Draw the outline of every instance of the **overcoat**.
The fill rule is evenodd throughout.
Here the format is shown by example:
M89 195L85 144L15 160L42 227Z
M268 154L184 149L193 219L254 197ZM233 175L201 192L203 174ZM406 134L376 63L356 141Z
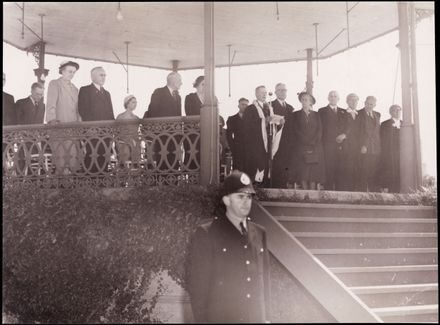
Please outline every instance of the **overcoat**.
M3 92L2 103L3 103L2 108L3 125L15 125L16 123L16 113L14 103L14 97L11 95L7 93Z
M179 94L176 99L175 99L167 86L155 89L151 97L151 100L148 109L142 118L165 117L169 117L182 116L181 107L181 98ZM176 171L179 167L178 155L176 155L177 148L173 141L169 141L166 149L167 153L163 158L161 154L161 146L159 141L155 141L153 147L153 158L156 162L160 170L169 170L168 164L171 166L171 171ZM169 137L164 135L159 137L162 143L166 143ZM181 136L175 136L175 141L179 144L181 140Z
M181 98L179 94L176 101L167 86L164 87L155 89L151 97L151 100L148 109L142 118L162 117L182 116L181 107Z
M277 188L287 188L287 183L291 177L292 172L291 167L292 162L291 160L294 147L293 134L291 125L292 121L292 116L294 109L290 104L286 103L286 107L283 107L277 99L271 102L274 114L284 116L285 120L285 125L284 125L280 141L279 147L273 158L272 171L272 187Z
M324 157L321 140L322 132L322 128L319 114L314 111L310 111L308 117L303 109L302 109L293 113L293 117L292 130L294 135L295 147L292 162L294 171L294 179L296 182L307 181L322 183L325 181L325 170ZM318 159L318 163L306 163L304 157L304 151L311 150L317 153Z
M359 189L362 191L379 191L379 180L380 174L378 168L381 150L380 131L380 113L373 110L373 117L371 117L367 114L365 109L361 109L359 112L360 134L359 138L360 140L360 147L364 146L368 149L366 154L360 154L359 164L360 162L359 173Z
M336 185L336 190L349 191L353 191L357 189L358 184L359 164L360 146L359 142L360 130L359 114L353 115L348 112L345 115L344 129L343 133L347 136L340 145L339 143L340 148L338 161Z
M227 140L232 152L233 164L233 168L244 172L244 162L245 138L243 117L240 117L239 113L229 117L226 122L227 126L227 130L226 132L227 136Z
M199 115L200 115L200 111L202 106L202 103L197 93L190 93L185 97L185 101L184 105L185 111L186 116Z
M36 108L30 97L21 99L17 100L16 105L17 120L17 124L25 125L30 124L44 124L45 105L41 99Z
M320 116L322 127L322 143L324 152L325 164L325 172L326 176L325 189L330 190L334 190L336 186L338 160L340 147L336 141L336 137L342 133L344 133L344 126L346 119L345 117L346 113L345 109L337 107L336 114L329 105L319 109L318 112Z
M390 192L396 193L400 193L400 129L394 126L394 119L385 120L381 125L380 133L381 143L381 154L380 165L381 185L389 189Z
M83 121L94 121L115 120L111 98L111 96L109 92L103 88L100 92L93 83L89 85L81 87L79 91L78 108L79 113Z
M51 121L56 119L63 123L66 122L73 122L82 121L78 111L78 90L72 82L64 80L61 77L57 79L49 82L47 94L46 113L46 121Z
M77 122L82 121L78 111L78 90L72 82L60 78L50 81L48 86L46 108L46 121L58 120L62 123L71 122ZM72 171L77 171L80 167L80 149L78 141L66 140L53 140L59 137L64 137L65 133L63 129L54 129L50 131L50 145L52 149L53 156L52 157L57 168L57 173L62 173L65 167L67 167Z
M244 323L248 322L263 323L269 319L270 290L269 257L266 242L266 234L264 228L248 220L247 225L247 234L243 236L227 218L223 216L206 223L198 227L194 235L190 248L190 257L188 287L195 322L208 323Z
M243 116L244 122L245 150L245 166L244 171L254 182L257 170L264 171L264 178L263 182L267 182L269 163L269 155L265 148L262 131L261 120L255 105L251 104L246 109Z

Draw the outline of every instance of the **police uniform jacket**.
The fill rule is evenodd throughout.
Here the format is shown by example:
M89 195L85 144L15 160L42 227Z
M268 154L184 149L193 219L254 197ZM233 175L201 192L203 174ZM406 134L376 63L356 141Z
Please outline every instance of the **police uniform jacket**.
M191 300L191 304L195 321L205 323L251 322L260 323L269 320L270 291L269 286L269 256L266 244L266 237L265 230L257 224L247 221L247 233L243 236L225 216L198 227L194 235L190 251L190 267L188 289Z

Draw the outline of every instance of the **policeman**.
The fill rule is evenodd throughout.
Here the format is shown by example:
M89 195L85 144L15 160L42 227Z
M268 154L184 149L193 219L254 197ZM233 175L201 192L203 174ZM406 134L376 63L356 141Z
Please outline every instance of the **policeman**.
M252 197L255 193L251 180L245 173L234 170L225 180L220 192L221 199L226 209L223 215L198 227L191 242L190 253L188 287L195 322L208 323L219 323L244 322L263 323L269 321L270 290L269 273L269 256L266 244L266 234L264 228L250 221L249 215L252 203Z

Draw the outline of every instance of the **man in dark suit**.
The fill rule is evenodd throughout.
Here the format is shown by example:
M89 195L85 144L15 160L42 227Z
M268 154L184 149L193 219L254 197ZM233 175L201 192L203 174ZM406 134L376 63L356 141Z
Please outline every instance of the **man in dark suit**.
M222 215L198 227L193 237L190 248L188 275L188 290L195 322L200 323L263 323L270 321L270 284L269 255L266 242L266 233L264 228L250 221L249 215L252 203L252 196L255 192L250 179L245 173L235 170L226 178L221 191L222 202L226 208Z
M291 176L291 155L293 148L293 136L291 128L289 127L294 109L291 105L286 102L287 92L286 86L282 83L278 83L275 87L276 100L272 101L271 104L273 109L273 113L284 117L285 122L285 126L279 125L276 126L277 130L281 132L278 148L273 158L272 173L271 177L272 187L277 188L286 188Z
M3 126L12 125L16 125L16 116L14 98L13 96L3 91L3 98L2 96L3 104L2 108L3 112L2 114L3 120ZM5 162L14 159L11 157L13 154L13 144L9 142L9 148L7 149L7 143L2 143L3 159L3 163L2 172L4 173ZM3 88L6 82L6 77L4 72L3 75ZM9 152L5 154L6 149Z
M15 107L17 118L17 124L21 125L38 124L44 124L45 105L43 101L44 92L44 88L43 84L37 82L32 84L31 89L31 95L25 98L17 100ZM30 155L39 154L41 150L44 150L45 142L40 143L36 142L25 141L20 145L19 143L18 154L18 161L19 173L25 172L26 156L25 151ZM31 170L29 167L26 174L30 174Z
M243 118L245 110L248 105L249 101L245 98L240 98L238 104L239 112L234 115L229 117L227 121L227 140L232 152L233 165L233 169L244 171L244 153L245 147L244 140L245 136L244 131L244 125Z
M103 88L106 78L105 70L101 67L96 67L91 70L91 76L92 82L90 85L81 87L79 91L78 106L78 111L81 117L82 121L93 121L114 120L113 108L110 93ZM84 166L87 172L94 173L104 173L110 161L111 149L110 151L111 140L106 138L103 143L96 138L90 138L86 144L86 154L84 160ZM92 157L93 149L95 148L98 157L94 158Z
M365 107L359 111L360 135L360 160L359 183L359 189L362 191L368 191L373 192L379 190L378 183L378 166L381 149L380 136L380 113L373 110L376 105L376 98L373 96L368 96L365 101Z
M360 153L359 138L359 132L360 128L358 112L356 109L358 104L359 98L356 94L352 93L347 96L346 100L348 107L346 110L345 119L343 129L343 133L335 139L340 147L338 159L336 186L336 190L347 191L352 191L356 190L357 181L359 170L359 157Z
M260 86L255 89L256 100L246 108L243 119L244 124L245 144L245 167L244 171L249 175L253 182L265 187L269 186L269 153L271 148L272 140L270 134L270 129L269 124L271 119L269 106L266 100L267 92L265 86Z
M330 91L328 97L329 104L325 107L320 108L318 111L321 121L322 127L322 142L324 151L325 169L325 179L326 179L324 187L327 190L335 190L336 186L338 158L338 151L340 148L337 141L337 137L344 133L343 126L345 118L345 110L337 106L339 99L339 94L335 91Z
M15 105L13 96L3 91L3 104L2 108L3 112L2 116L3 118L3 124L4 126L11 125L15 125L16 123L16 113L14 105ZM3 75L3 88L6 82L6 77L4 72Z
M400 130L401 122L400 118L401 112L401 107L397 105L392 105L389 110L391 117L390 119L385 121L381 124L380 131L381 147L380 174L381 184L386 192L399 193L400 191Z
M167 85L164 87L155 89L151 97L151 100L148 109L142 118L163 117L182 116L181 107L181 98L178 91L182 84L181 78L180 74L176 72L171 72L167 77Z
M164 87L155 89L151 97L151 100L148 109L142 118L167 117L178 117L182 116L181 102L181 98L178 91L182 84L180 73L172 72L167 77L167 85ZM161 145L158 140L164 144L168 141L168 136L160 136L159 139L153 139L153 159L155 160L159 170L166 171L170 171L175 173L178 169L180 164L179 155L175 153L181 149L176 147L172 140L168 144L166 149L167 153L163 158L161 154ZM175 135L174 138L177 143L180 143L182 138L181 135ZM158 183L162 183L164 179L162 177ZM177 184L177 181L173 181L172 184ZM167 160L171 168L171 170L166 162Z

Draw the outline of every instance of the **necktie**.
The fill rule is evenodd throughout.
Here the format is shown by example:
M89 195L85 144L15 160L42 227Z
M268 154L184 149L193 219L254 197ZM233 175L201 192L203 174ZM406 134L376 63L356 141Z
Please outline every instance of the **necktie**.
M264 103L263 106L263 112L265 117L269 116L270 115L270 111L269 107L267 103Z
M36 109L38 109L39 103L37 102L35 102L34 105Z
M172 94L175 100L177 101L178 97L178 91L177 90L173 90Z
M244 226L243 222L240 222L240 228L243 235L246 235L247 233L247 231L245 227Z

